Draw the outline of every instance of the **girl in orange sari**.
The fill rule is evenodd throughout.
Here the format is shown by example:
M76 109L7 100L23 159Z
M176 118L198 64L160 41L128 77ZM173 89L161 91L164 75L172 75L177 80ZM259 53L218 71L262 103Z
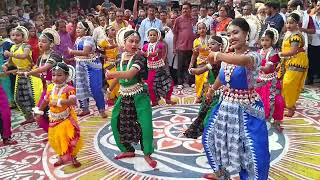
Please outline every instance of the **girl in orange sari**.
M33 109L35 114L42 115L45 107L49 105L49 122L48 137L48 141L50 145L59 157L58 161L54 163L54 167L60 166L67 162L67 161L71 160L74 167L80 167L81 165L79 161L77 161L76 156L84 144L80 135L80 130L75 109L77 102L75 94L75 88L67 84L67 80L71 80L72 74L74 74L74 69L64 63L60 62L53 67L52 72L52 81L55 82L47 87L47 92L41 105L39 108L37 107Z

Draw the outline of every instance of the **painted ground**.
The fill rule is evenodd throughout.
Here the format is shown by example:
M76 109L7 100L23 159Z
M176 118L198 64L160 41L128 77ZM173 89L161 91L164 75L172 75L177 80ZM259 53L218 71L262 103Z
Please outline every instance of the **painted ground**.
M53 163L57 160L54 153L47 144L47 136L35 123L22 126L18 125L24 120L19 112L13 111L14 138L19 142L14 146L0 147L0 179L116 179L200 179L204 173L211 172L203 151L200 139L195 140L184 138L183 133L197 115L199 106L193 104L194 98L193 89L187 89L174 92L174 99L180 105L172 106L158 106L153 109L154 140L156 151L152 156L159 162L156 170L151 169L144 161L140 146L136 146L138 156L131 159L116 161L112 158L119 152L113 138L109 120L104 120L100 118L93 104L91 109L95 109L91 115L80 119L81 132L85 142L85 146L80 153L78 158L82 164L81 168L75 169L70 164L57 168L53 168ZM307 87L299 101L296 114L293 118L284 120L284 133L281 134L269 127L269 141L271 157L270 179L320 179L320 89L315 87ZM112 109L108 108L109 116Z

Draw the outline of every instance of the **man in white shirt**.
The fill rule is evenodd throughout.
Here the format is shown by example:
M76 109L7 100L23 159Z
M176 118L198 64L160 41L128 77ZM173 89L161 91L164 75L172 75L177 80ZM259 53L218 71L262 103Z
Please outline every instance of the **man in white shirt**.
M204 22L206 25L209 32L210 32L212 23L213 22L213 18L210 16L208 16L208 11L207 7L204 6L200 8L200 15L198 19L198 22Z
M93 32L93 36L92 36L96 43L100 42L102 40L106 39L106 34L105 30L106 24L106 19L104 15L102 15L98 17L99 26L95 28Z
M163 26L161 20L160 20L155 17L155 13L156 9L155 6L151 5L149 5L148 10L148 17L141 22L141 26L140 26L138 31L141 37L142 41L142 45L147 42L147 36L148 36L146 32L151 28L157 28L158 30L162 30L163 28Z

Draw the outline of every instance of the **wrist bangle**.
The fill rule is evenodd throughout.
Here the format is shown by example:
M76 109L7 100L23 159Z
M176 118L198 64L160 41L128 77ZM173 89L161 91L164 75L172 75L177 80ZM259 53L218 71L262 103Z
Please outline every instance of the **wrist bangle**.
M35 107L33 108L32 109L34 114L41 115L45 114L44 113L44 111L40 111L39 107Z
M189 70L188 68L188 72L191 76L192 74L191 69L192 69L191 67Z
M218 57L219 52L216 52L214 55L214 61L218 60L217 59L217 55Z
M62 107L61 101L63 100L59 99L58 98L57 105L58 107Z
M209 62L206 66L209 70L212 70L212 66Z

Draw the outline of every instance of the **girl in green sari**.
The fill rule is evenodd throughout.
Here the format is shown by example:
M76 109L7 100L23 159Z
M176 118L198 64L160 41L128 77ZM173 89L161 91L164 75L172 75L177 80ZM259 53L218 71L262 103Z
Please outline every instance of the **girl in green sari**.
M138 51L141 38L137 32L131 29L122 28L117 35L117 40L120 46L125 50L118 59L116 63L117 71L113 72L106 71L106 79L117 79L120 85L120 94L112 112L111 122L114 138L118 147L122 153L116 156L115 159L131 158L135 156L135 150L132 144L139 143L141 144L141 150L143 151L145 160L153 169L158 163L149 156L154 152L153 139L152 114L152 110L146 84L144 84L143 79L146 79L145 75L147 74L146 61Z

